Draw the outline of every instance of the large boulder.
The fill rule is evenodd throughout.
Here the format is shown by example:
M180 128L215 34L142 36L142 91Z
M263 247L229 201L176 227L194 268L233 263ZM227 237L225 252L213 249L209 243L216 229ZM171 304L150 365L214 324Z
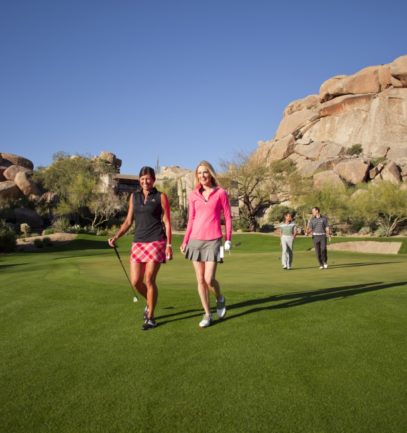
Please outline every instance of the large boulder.
M276 132L275 139L279 140L283 138L289 134L294 134L295 132L314 120L318 117L318 113L314 110L308 109L304 109L299 111L296 111L283 118Z
M9 153L5 153L3 152L1 153L0 154L0 158L8 162L8 165L15 165L22 166L29 169L29 170L33 170L34 166L32 162L26 158L25 158L21 156ZM3 162L0 165L5 165Z
M390 64L390 68L392 76L398 80L404 87L407 87L407 54L396 59Z
M35 182L32 181L30 177L26 172L21 171L16 174L14 181L17 186L25 196L31 199L37 199L41 196L41 192Z
M293 151L294 145L294 137L290 134L280 140L275 140L272 145L269 152L267 160L269 162L284 159Z
M318 189L322 189L326 186L342 188L344 187L344 184L340 177L335 171L331 170L328 170L320 172L314 174L313 179L314 188Z
M399 184L400 183L402 178L401 175L400 169L394 161L390 161L384 168L380 173L381 177L383 180L391 182L395 184Z
M317 142L311 142L311 143L307 145L303 145L299 144L300 145L295 146L295 153L296 153L308 159L315 160L319 159L319 156L324 146L324 143L315 141Z
M108 163L108 164L113 166L116 171L119 171L122 163L122 161L116 157L116 155L111 152L106 151L102 151L99 156L98 159Z
M344 180L349 183L353 184L357 184L362 182L366 180L367 174L369 168L369 164L360 159L352 159L348 160L345 160L335 165L335 172Z
M34 173L29 169L25 167L16 165L11 165L4 171L3 176L8 180L14 181L16 174L20 172L24 172L30 175L30 174Z
M306 97L305 98L294 101L287 106L284 112L284 115L287 116L295 112L307 109L312 109L317 107L319 103L319 95L310 95Z
M371 94L378 93L392 85L392 77L390 65L384 65L382 66L373 66L367 67L350 76L336 76L326 81L321 85L320 92L320 101L322 102L327 101L341 95L358 94Z
M21 192L17 186L13 181L2 181L4 182L0 182L0 200L9 199L15 199L21 197Z
M8 167L4 166L0 166L0 182L3 181L7 180L4 175L4 171L6 171Z

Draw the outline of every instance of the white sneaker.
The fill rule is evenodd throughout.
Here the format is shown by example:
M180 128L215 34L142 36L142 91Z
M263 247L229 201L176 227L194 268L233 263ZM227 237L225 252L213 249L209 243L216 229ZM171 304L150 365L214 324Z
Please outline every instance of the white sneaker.
M223 295L221 299L220 297L220 300L217 300L217 306L216 304L217 314L219 319L223 319L225 317L226 313L225 297Z
M320 266L319 268L320 270L324 269L324 266Z
M209 327L212 323L213 322L212 315L210 315L204 314L203 318L199 323L199 327L204 328Z
M325 270L326 269L328 268L328 264L326 263L325 262L323 266Z

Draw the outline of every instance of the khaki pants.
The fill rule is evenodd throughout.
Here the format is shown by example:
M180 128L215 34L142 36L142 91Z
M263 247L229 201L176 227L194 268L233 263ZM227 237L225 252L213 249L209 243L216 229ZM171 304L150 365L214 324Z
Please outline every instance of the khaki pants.
M282 254L281 258L283 267L287 268L291 268L293 259L293 248L294 236L284 235L281 238Z

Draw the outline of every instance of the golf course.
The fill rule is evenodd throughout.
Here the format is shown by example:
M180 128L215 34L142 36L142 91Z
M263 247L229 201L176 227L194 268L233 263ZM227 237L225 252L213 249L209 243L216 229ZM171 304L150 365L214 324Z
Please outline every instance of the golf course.
M31 252L19 252L0 255L1 402L0 431L6 433L236 433L406 433L407 426L407 238L396 238L404 243L398 255L329 252L329 269L319 270L310 238L298 238L295 245L293 270L281 268L279 238L258 234L240 234L233 237L234 247L219 266L218 275L228 307L226 318L205 329L197 327L202 315L192 264L179 253L180 235L174 237L174 260L162 266L158 278L159 294L156 329L142 332L144 302L133 303L131 289L118 259L103 237L80 235L72 242ZM124 236L118 243L118 249L127 270L131 236Z

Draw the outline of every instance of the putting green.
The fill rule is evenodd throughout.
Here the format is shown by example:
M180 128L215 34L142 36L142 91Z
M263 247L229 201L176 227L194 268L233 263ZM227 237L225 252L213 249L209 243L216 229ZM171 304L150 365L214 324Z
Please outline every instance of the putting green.
M218 276L226 296L228 311L226 319L207 329L198 329L198 323L202 314L191 264L176 251L181 238L175 237L175 260L162 266L158 281L160 292L156 330L141 332L143 303L133 304L128 283L113 251L107 248L105 239L83 235L67 246L38 253L19 253L0 256L1 404L0 430L6 432L42 433L145 432L163 433L238 432L318 433L367 432L403 433L407 431L406 408L407 254L393 256L340 252L330 253L328 270L319 271L309 239L299 239L295 247L294 270L281 270L278 238L261 235L239 235L234 237L235 248L219 268ZM125 263L130 237L120 239L119 248Z

